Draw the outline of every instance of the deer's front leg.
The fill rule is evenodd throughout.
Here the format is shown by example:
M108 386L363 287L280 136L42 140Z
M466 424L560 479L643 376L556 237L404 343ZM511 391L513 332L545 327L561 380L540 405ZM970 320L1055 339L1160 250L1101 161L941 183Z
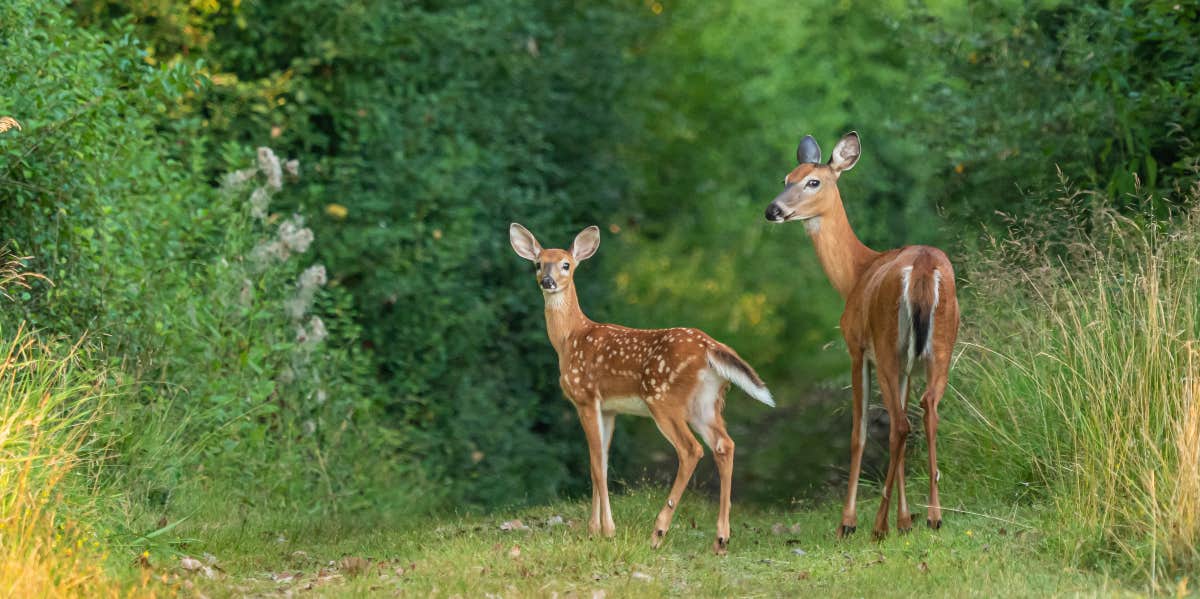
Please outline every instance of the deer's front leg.
M598 399L594 401L576 404L580 420L589 448L590 470L593 486L593 497L592 514L589 523L589 532L593 534L600 533L611 538L615 533L615 526L612 520L607 487L605 440L606 435L604 430L605 420L601 413Z
M853 400L852 411L851 456L847 495L840 524L837 531L838 538L843 538L851 534L856 530L857 518L856 502L863 452L866 440L866 408L870 390L869 363L865 361L861 351L852 354L852 394Z

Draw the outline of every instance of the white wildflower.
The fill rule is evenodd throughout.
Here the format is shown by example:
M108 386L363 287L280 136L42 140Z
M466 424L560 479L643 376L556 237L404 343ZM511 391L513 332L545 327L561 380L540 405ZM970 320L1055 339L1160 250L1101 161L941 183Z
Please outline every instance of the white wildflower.
M301 290L308 289L313 289L325 285L327 281L327 276L325 267L319 264L315 264L306 269L300 276L298 281L298 285Z
M261 243L254 248L251 252L251 259L256 265L260 269L267 267L273 262L286 260L290 254L288 246L284 243L278 240L273 240Z
M291 159L285 162L284 168L287 173L293 177L299 177L299 161L295 159Z
M299 215L293 215L293 217L280 225L278 232L278 238L290 251L297 253L304 253L313 241L313 235L312 231L304 226L304 219Z
M309 323L309 339L310 343L315 344L319 343L325 339L328 335L328 332L322 320L317 316L313 316Z
M279 190L282 186L282 172L279 159L269 147L258 147L257 154L259 170L267 177L267 185L274 190Z
M252 193L250 199L251 213L253 217L261 220L267 217L267 209L269 205L270 197L266 187L258 187Z
M249 168L251 169L244 169L228 173L224 176L221 186L224 191L229 192L237 191L248 182L253 179L257 173L257 169Z
M241 290L239 296L239 303L243 306L249 306L253 299L253 283L248 279L243 279Z

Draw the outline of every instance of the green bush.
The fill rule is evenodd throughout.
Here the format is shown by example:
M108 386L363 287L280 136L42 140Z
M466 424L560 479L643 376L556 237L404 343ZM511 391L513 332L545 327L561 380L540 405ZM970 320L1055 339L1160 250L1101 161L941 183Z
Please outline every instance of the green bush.
M454 498L478 505L532 501L586 488L586 477L568 476L568 468L585 462L574 415L557 390L553 354L544 338L540 301L524 266L507 247L505 228L514 219L528 224L549 243L565 243L574 232L610 213L622 198L627 179L615 156L616 98L629 71L622 47L638 28L626 8L613 4L524 1L397 3L294 0L278 3L211 3L216 10L119 2L83 2L78 11L93 23L128 15L163 64L203 58L214 85L179 105L177 128L191 122L204 134L185 149L188 155L226 140L255 145L270 135L272 145L305 163L306 183L283 205L305 215L322 243L315 250L335 281L351 295L377 377L361 380L383 396L388 422L415 431L416 444L399 459L416 457L443 479ZM212 175L225 166L209 161L203 166Z
M371 368L363 354L349 296L336 284L323 288L325 276L309 259L282 259L285 254L303 255L313 235L290 211L267 203L289 175L269 150L259 149L258 168L240 171L245 188L219 190L204 173L210 166L170 158L178 132L157 127L177 113L180 99L206 88L206 79L187 65L154 68L124 22L113 35L78 27L54 4L16 1L0 9L4 39L19 51L0 56L0 113L14 116L24 127L0 135L0 201L7 207L0 234L55 284L35 282L16 309L0 316L9 325L26 318L45 334L79 335L88 330L117 390L111 415L96 425L115 453L101 478L155 511L171 508L175 492L189 488L226 489L239 501L303 502L307 510L352 509L377 500L400 501L408 496L410 460L364 460L361 456L393 452L404 440L375 416L380 396L370 384ZM224 165L254 160L235 146L226 146L215 161ZM368 480L390 494L364 495Z
M963 223L996 222L995 212L1024 215L1046 202L1043 190L1054 190L1058 170L1081 185L1106 191L1106 197L1118 198L1119 207L1137 212L1141 207L1126 199L1135 187L1134 173L1144 188L1162 193L1155 198L1185 197L1174 192L1189 185L1200 156L1189 137L1200 119L1200 48L1193 42L1200 34L1200 8L1187 3L1152 1L1125 3L979 2L955 19L931 19L908 40L928 58L927 67L946 74L924 92L926 117L915 119L915 131L929 148L937 166L932 193L949 217Z

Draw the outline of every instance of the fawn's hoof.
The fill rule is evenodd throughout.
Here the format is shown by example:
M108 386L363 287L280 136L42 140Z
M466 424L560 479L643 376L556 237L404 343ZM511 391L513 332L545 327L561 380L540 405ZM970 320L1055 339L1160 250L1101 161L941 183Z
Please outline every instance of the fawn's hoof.
M837 534L838 538L845 538L853 534L856 530L856 526L852 525L848 525L842 524L838 529Z
M662 529L657 529L652 533L651 542L651 548L657 549L661 546L665 537L666 531Z
M882 529L877 529L873 530L872 535L873 540L877 541L881 541L885 539L888 535L888 531L887 527Z
M726 555L728 546L729 540L728 538L717 537L713 545L713 551L715 555L722 556Z
M942 525L942 521L940 518L936 520L927 519L927 523L930 528L936 530L940 530Z

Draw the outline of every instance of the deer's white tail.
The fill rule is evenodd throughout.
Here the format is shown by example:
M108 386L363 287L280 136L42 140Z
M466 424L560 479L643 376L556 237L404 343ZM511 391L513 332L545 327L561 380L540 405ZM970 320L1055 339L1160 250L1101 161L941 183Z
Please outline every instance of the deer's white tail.
M709 349L706 360L719 376L736 385L753 398L769 406L774 407L775 403L770 392L753 368L733 352L722 348Z

